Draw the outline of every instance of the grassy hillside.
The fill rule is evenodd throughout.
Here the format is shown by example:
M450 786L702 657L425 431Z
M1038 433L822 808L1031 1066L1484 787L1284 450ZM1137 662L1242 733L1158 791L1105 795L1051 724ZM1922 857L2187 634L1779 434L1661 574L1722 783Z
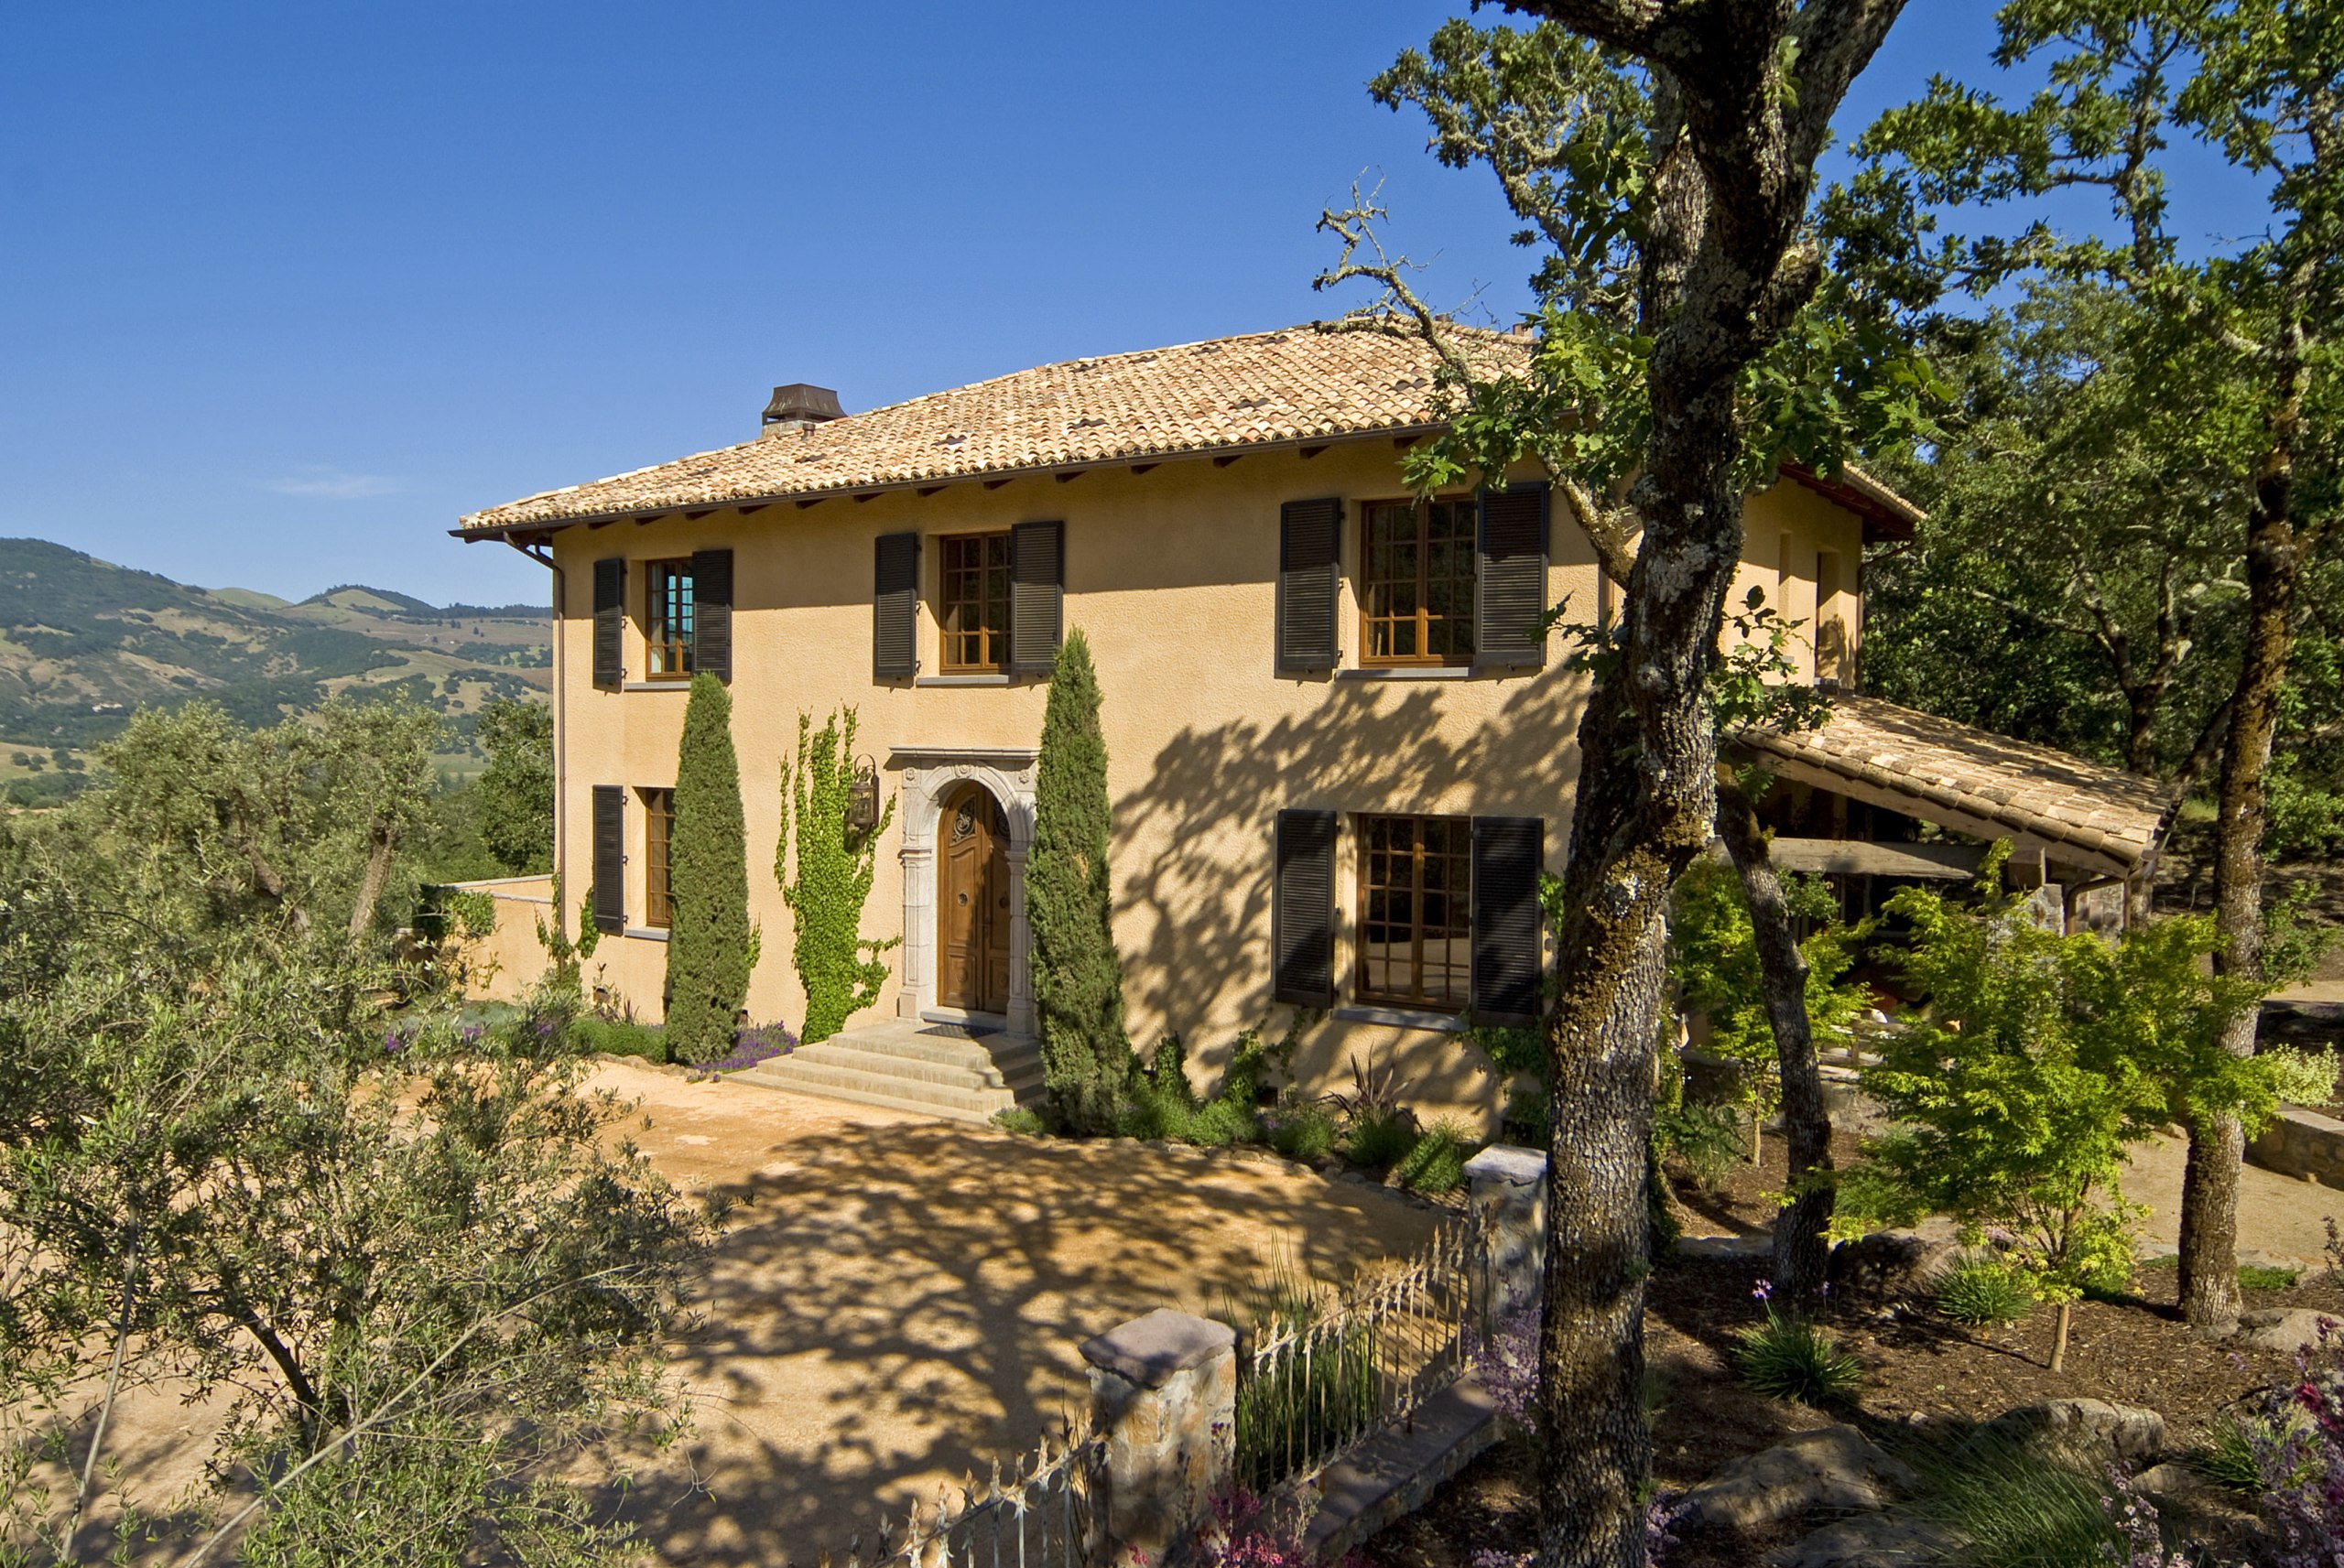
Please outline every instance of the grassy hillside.
M454 722L458 748L442 760L455 771L467 772L479 762L469 735L479 708L493 697L542 694L548 686L550 657L546 609L530 605L435 607L406 595L356 586L339 587L296 604L244 589L209 590L112 564L43 540L0 539L0 778L16 797L56 794L89 747L115 734L136 707L207 697L249 725L271 722L342 690L384 691L404 685Z

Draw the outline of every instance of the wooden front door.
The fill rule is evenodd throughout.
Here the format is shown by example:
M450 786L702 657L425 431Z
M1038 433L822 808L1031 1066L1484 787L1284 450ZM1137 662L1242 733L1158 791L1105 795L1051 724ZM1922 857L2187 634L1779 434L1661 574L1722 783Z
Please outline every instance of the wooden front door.
M944 1006L979 1012L1000 1013L1007 1011L1011 915L1007 823L1001 804L982 787L970 786L949 802L943 814L939 859L939 1002Z

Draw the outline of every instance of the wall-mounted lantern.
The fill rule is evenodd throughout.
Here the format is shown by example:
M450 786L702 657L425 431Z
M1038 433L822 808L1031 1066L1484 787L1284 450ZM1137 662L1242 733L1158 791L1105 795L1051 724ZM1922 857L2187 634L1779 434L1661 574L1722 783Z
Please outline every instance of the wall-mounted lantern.
M870 756L866 755L856 762L850 788L847 817L848 827L858 832L871 832L877 827L880 816L880 790L875 763Z

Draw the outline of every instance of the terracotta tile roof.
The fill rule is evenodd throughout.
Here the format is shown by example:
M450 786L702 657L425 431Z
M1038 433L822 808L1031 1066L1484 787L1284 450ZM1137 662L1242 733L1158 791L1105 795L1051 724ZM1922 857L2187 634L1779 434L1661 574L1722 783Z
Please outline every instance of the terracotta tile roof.
M1842 694L1833 699L1829 719L1817 730L1793 733L1752 729L1736 737L1741 746L1779 764L1782 774L1829 789L1838 781L1902 798L1909 814L1975 833L1978 827L2045 843L2053 857L2125 875L2152 862L2163 841L2175 803L2158 783L2044 747L2033 745L1867 697Z
M1434 427L1433 358L1413 335L1334 329L1315 325L1047 365L588 483L546 492L464 516L460 532L473 533L657 510L814 496L875 488L1275 445ZM1525 341L1479 331L1471 335L1496 367L1525 353Z

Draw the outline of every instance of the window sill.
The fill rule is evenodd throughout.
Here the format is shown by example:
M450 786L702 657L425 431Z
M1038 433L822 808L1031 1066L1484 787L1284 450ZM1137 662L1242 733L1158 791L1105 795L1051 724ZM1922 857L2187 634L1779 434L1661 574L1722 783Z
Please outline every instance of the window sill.
M666 928L636 927L624 927L621 934L624 937L665 943L670 940L670 932Z
M1349 666L1337 669L1334 677L1340 680L1357 680L1437 681L1470 679L1479 672L1473 665L1416 665L1413 666Z
M1460 1015L1368 1004L1351 1004L1336 1007L1329 1015L1337 1022L1380 1024L1448 1033L1462 1033L1467 1027Z
M689 678L650 680L630 680L623 682L621 688L622 692L677 692L689 693L692 684Z
M1013 683L1013 676L1004 672L975 672L977 673L948 674L916 677L912 683L915 687L1006 687Z

